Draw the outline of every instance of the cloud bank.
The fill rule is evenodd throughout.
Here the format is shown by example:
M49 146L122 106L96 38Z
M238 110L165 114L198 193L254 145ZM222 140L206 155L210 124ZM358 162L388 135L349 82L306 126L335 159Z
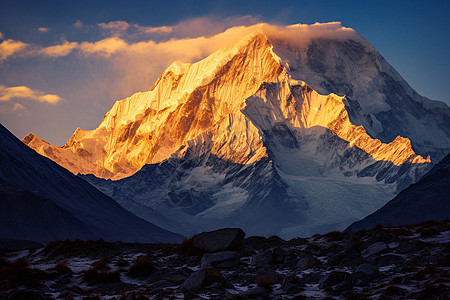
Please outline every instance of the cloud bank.
M81 56L97 55L108 58L117 53L124 55L129 54L134 55L138 54L142 55L162 57L179 56L179 60L184 59L189 60L207 55L216 50L228 44L237 42L241 38L255 30L263 30L271 38L289 40L303 46L314 38L330 38L341 39L357 35L353 29L343 27L340 22L322 23L316 23L311 25L299 24L284 26L261 23L251 25L229 26L233 23L254 23L257 19L248 16L237 18L228 18L222 22L218 22L210 18L199 18L183 21L176 25L155 27L130 24L125 21L114 21L87 26L79 20L73 25L77 28L98 28L106 37L96 41L70 42L64 38L60 44L44 47L10 39L3 41L0 45L0 60L5 60L16 53L22 56L38 56L57 57L66 56L75 52ZM48 32L47 28L41 27L39 31Z
M0 113L0 117L16 124L11 110L17 115L28 111L36 117L45 116L39 124L32 118L26 119L28 123L19 123L18 127L39 128L47 124L62 124L58 127L60 137L52 143L63 144L77 126L81 126L85 129L91 129L96 127L106 111L110 109L114 102L140 91L148 91L167 67L175 61L190 63L198 61L223 47L231 46L255 30L263 30L270 39L287 38L294 43L305 44L314 37L345 38L356 34L353 30L343 27L338 22L322 24L284 26L262 23L255 17L245 16L223 19L202 17L182 21L178 23L164 26L144 26L120 20L95 24L87 24L80 20L71 25L62 35L56 28L45 33L45 44L11 39L0 40ZM37 86L44 90L52 90L56 94L51 94L29 88L26 86ZM54 126L47 125L52 132L46 136L54 136ZM37 103L58 104L60 105L38 105ZM28 105L23 101L32 101Z

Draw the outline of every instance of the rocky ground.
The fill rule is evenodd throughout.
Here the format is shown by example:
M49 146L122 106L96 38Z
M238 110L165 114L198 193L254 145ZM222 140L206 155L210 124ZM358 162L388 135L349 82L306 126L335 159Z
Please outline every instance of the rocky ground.
M327 234L285 241L275 236L269 238L257 237L247 237L241 229L225 229L197 235L179 245L165 244L139 244L109 243L102 241L71 241L53 242L44 247L21 250L2 250L0 260L0 299L50 299L55 298L78 299L289 299L449 299L450 275L450 222L432 222L415 225L389 228L379 226L372 230L349 233L332 232Z

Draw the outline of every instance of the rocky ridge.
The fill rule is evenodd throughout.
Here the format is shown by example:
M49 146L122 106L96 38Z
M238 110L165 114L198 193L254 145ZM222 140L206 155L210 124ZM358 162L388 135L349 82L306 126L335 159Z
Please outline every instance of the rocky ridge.
M36 299L66 298L157 299L326 299L445 299L449 297L449 254L450 228L448 221L439 222L431 221L415 225L394 227L377 227L371 230L345 234L336 232L305 238L297 238L287 241L275 236L268 238L252 236L245 238L243 230L230 228L199 234L178 245L168 244L137 244L107 243L103 241L75 241L53 242L44 247L18 251L2 250L0 260L0 299L13 299L27 296Z

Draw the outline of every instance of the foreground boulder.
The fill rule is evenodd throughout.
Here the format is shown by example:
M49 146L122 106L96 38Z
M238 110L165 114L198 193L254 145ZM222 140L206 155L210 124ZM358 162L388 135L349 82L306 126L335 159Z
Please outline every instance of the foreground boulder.
M449 299L450 289L448 285L449 271L450 221L425 223L406 227L379 228L369 231L345 234L331 241L330 234L284 241L278 238L250 237L238 251L224 251L212 253L186 252L192 241L183 245L110 243L102 241L67 241L55 242L40 249L0 251L0 299L51 298L63 299L80 298L89 294L97 299L288 299ZM371 254L363 257L360 252Z
M201 233L192 237L192 242L194 247L205 252L211 253L224 251L231 250L238 250L242 243L245 237L245 233L242 229L238 228L226 228L208 232Z
M222 268L234 268L238 267L240 262L240 258L237 252L231 251L224 251L222 252L221 252L209 254L208 253L203 256L201 260L201 268L211 267Z
M220 272L216 270L208 268L204 268L194 273L183 282L179 287L181 291L198 291L211 285L215 283L218 283L226 287L226 281Z

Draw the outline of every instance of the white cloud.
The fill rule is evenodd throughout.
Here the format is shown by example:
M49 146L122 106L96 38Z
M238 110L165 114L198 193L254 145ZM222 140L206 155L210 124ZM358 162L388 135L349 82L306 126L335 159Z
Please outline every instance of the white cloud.
M116 37L108 38L95 42L84 42L79 45L79 50L85 54L98 54L107 57L119 51L127 49L130 45L124 40L120 38Z
M6 60L9 57L24 50L28 45L26 43L19 41L8 39L0 43L0 61Z
M0 32L0 39L4 39L4 36L2 32Z
M7 87L3 85L0 85L0 101L11 101L15 99L24 99L29 100L38 101L43 103L56 104L63 99L57 95L53 94L49 94L23 86Z
M76 49L79 45L77 42L69 42L65 40L64 40L62 44L41 48L39 52L44 55L46 56L53 57L67 56L68 55L72 52L72 50Z
M173 26L147 27L120 21L98 24L94 26L83 25L82 21L78 21L73 25L87 31L94 28L103 30L108 36L96 41L72 42L64 40L59 44L46 47L35 45L30 45L17 41L7 40L0 44L0 60L5 60L13 54L27 56L46 57L50 58L74 55L69 59L65 60L70 64L77 64L83 67L87 80L83 78L70 78L73 89L72 93L77 95L77 99L100 99L96 105L101 106L110 104L111 99L116 100L130 95L135 92L149 90L160 75L172 62L177 61L192 63L204 58L222 47L236 43L245 36L256 30L263 30L272 39L282 38L301 45L308 43L314 37L324 37L340 39L357 35L354 30L343 27L337 22L322 24L281 26L262 23L253 25L231 26L227 25L235 22L239 24L251 23L257 20L250 17L229 18L223 22L207 18L198 18L181 22ZM59 96L31 90L26 87L0 88L0 101L9 101L12 97L29 99L49 103L56 103L61 100ZM135 41L129 39L129 34L133 32L142 38ZM99 104L102 100L106 104Z
M41 32L45 33L49 31L49 28L44 27L40 27L39 26L38 31Z

